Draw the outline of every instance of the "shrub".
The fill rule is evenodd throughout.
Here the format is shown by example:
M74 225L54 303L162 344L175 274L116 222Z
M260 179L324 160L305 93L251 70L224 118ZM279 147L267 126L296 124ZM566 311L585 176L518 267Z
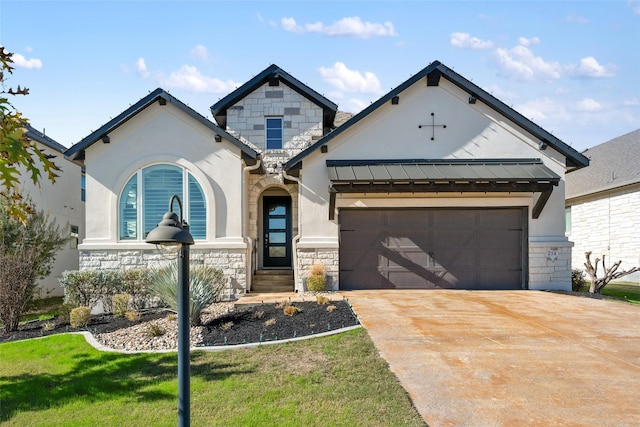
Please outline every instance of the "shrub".
M276 324L277 320L274 318L272 318L264 322L264 324L266 327L271 326Z
M322 305L329 304L330 301L328 297L320 295L316 296L317 304Z
M587 284L585 277L585 272L581 270L577 269L573 269L571 275L572 291L577 292L582 292L586 290Z
M338 308L334 305L330 305L326 307L327 312L331 313L332 312L336 310Z
M151 307L151 283L149 277L149 270L143 269L133 269L131 270L124 270L120 271L121 292L129 294L132 297L130 303L134 309L141 309Z
M302 311L301 309L295 306L291 305L288 305L284 307L283 311L285 315L289 316L293 316L298 313Z
M166 332L162 327L155 323L152 323L148 325L146 332L149 337L158 337L164 335Z
M131 298L129 294L125 293L121 294L117 294L112 297L112 310L113 314L119 317L123 317L128 310L129 310L129 306Z
M323 292L326 288L326 270L324 264L313 264L310 268L308 277L307 278L307 289L312 292Z
M125 318L131 322L134 323L139 321L141 317L141 313L138 311L132 310L124 313Z
M40 211L29 216L24 224L10 215L8 207L3 204L0 208L0 321L5 332L13 331L17 329L20 317L34 298L36 294L38 280L49 275L57 252L66 244L67 240L56 223L49 220L49 216Z
M89 324L91 317L91 308L84 306L80 306L82 307L77 307L71 310L70 315L70 323L71 327L76 328L86 326Z
M204 309L218 300L225 285L225 279L222 271L220 268L208 266L198 266L190 269L190 283L189 287L190 293L190 311L189 316L192 325L200 325L200 317ZM178 270L176 262L168 266L150 273L151 285L152 292L173 310L177 311L178 297Z
M107 312L111 311L111 299L114 294L118 293L119 285L119 278L117 272L90 270L84 270L80 271L67 271L63 272L60 282L64 290L65 296L65 302L73 304L77 306L86 306L92 308L96 306L98 302L102 301L104 310Z
M42 325L42 330L46 332L49 332L54 330L56 326L56 323L54 322L44 322Z
M70 314L71 312L76 306L72 304L66 303L64 303L59 307L58 312L58 321L63 324L69 323L70 319Z

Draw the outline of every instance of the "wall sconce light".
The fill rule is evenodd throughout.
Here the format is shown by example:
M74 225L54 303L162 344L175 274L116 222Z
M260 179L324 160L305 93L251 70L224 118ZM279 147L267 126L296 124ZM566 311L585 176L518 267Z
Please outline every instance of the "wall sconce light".
M109 144L110 142L110 137L107 135L103 135L102 138L102 142L105 144Z
M392 105L398 105L399 103L399 96L397 95L393 97L392 97L391 101Z
M547 146L548 146L547 141L544 141L544 140L539 143L539 149L543 151L546 150Z
M469 95L468 102L470 104L475 104L477 100L477 98L475 96L471 95L470 97Z
M327 153L328 151L328 147L327 145L323 145L322 147L321 145L321 153Z
M216 143L217 141L218 143L222 142L222 137L220 135L216 134L214 138Z

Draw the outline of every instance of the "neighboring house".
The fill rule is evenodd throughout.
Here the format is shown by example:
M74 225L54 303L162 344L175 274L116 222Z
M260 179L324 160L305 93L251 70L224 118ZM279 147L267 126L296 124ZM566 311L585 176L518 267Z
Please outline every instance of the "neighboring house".
M264 289L304 290L306 270L314 263L325 264L331 289L402 287L486 289L570 289L571 244L564 234L564 171L588 165L588 159L441 63L435 62L352 118L338 111L336 105L273 64L210 108L216 125L159 88L68 150L67 156L87 167L87 237L81 247L80 268L128 268L159 265L167 257L143 242L145 234L160 220L172 193L183 197L186 218L196 241L191 250L193 263L221 265L230 279L229 296Z
M59 283L59 279L65 270L77 270L79 265L78 242L83 238L84 228L84 206L81 189L82 171L81 167L65 159L63 154L67 148L57 142L31 126L27 126L26 137L37 144L38 148L48 155L57 166L61 168L54 184L49 181L46 176L41 177L40 186L35 185L28 179L22 179L22 187L37 209L49 214L51 220L55 220L60 227L62 232L70 236L68 244L56 254L54 265L49 276L39 281L40 297L57 296L63 295L63 291Z
M640 264L640 129L638 129L582 152L590 161L590 167L568 173L566 177L566 199L567 235L575 244L572 257L572 268L584 270L585 252L592 251L592 262L606 254L607 267L619 260L623 260L618 270L627 270ZM619 280L640 282L640 273L634 273Z

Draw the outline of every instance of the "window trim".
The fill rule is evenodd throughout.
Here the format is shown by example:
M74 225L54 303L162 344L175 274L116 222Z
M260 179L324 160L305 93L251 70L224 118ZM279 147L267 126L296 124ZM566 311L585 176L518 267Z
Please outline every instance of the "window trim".
M178 164L162 162L147 165L139 168L125 181L120 190L117 203L117 242L144 242L144 205L143 196L144 190L143 177L144 171L150 168L160 166L172 168L180 170L182 175L181 201L182 199L183 216L189 223L190 213L190 202L189 177L192 177L199 188L204 204L204 215L206 219L208 215L208 203L206 193L199 179L185 167ZM136 217L136 237L132 238L123 238L122 233L123 220L122 203L125 188L135 175L136 179L136 197L135 201ZM198 237L194 236L194 240L199 241L206 241L208 237L207 222L205 222L204 231L204 237ZM166 200L168 209L169 199Z

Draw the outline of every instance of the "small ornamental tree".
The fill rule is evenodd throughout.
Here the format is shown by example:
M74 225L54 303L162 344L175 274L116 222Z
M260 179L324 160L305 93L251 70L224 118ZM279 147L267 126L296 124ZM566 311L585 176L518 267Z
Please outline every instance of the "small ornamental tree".
M602 256L602 265L604 276L598 278L598 265L601 260L598 258L595 259L595 267L592 263L590 257L592 252L590 251L585 253L586 260L585 264L586 271L590 278L590 285L589 292L594 293L601 294L603 289L609 282L640 270L640 267L634 267L628 270L617 271L622 261L620 260L616 262L609 268L606 267L605 260L605 255Z
M38 280L43 278L50 274L57 251L63 247L69 238L63 235L59 227L55 222L49 220L49 216L40 211L28 216L25 224L12 216L6 207L0 207L0 318L5 332L13 331L17 329L20 317L34 298Z
M34 214L34 209L22 193L21 186L21 180L23 173L35 184L39 185L44 175L53 184L60 168L44 153L39 149L36 143L28 140L25 136L28 121L20 112L15 109L7 96L28 95L29 89L24 87L6 88L6 77L14 71L12 53L5 51L4 47L0 46L0 189L0 205L8 208L8 213L14 218L25 224L30 214Z

